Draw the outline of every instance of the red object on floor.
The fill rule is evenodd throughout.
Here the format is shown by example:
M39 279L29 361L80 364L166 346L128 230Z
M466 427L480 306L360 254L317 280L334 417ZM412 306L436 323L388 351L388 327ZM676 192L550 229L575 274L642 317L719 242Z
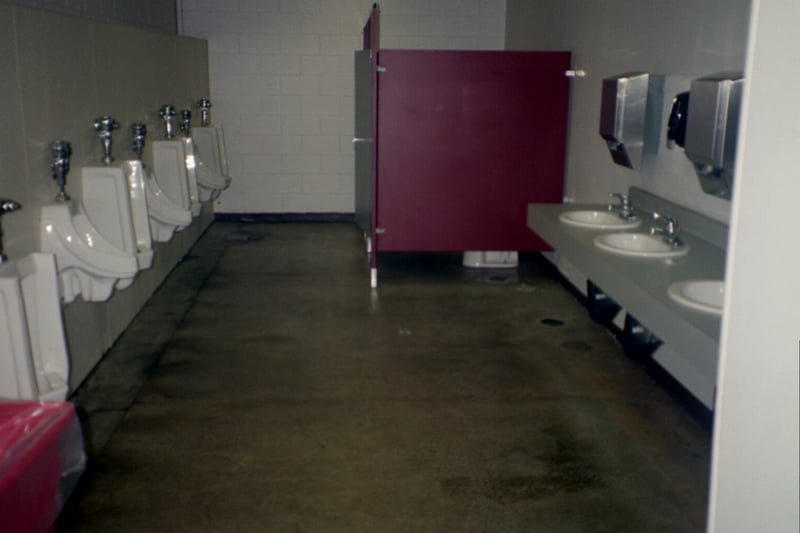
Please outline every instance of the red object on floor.
M60 511L85 467L85 457L80 426L73 404L66 402L11 402L0 404L0 530L12 532L42 532L51 531Z

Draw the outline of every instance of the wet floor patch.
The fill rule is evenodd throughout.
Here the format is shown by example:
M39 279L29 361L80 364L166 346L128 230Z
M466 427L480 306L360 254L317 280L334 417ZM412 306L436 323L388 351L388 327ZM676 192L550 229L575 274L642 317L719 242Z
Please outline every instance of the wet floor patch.
M542 474L529 475L521 473L504 476L492 476L481 478L462 476L447 478L441 482L441 489L449 497L483 497L501 504L509 504L525 500L537 500L565 493L574 493L606 486L592 458L592 450L588 445L577 440L562 428L553 426L544 430L545 437L551 439L553 444L550 450L530 458L531 465L543 466L546 471Z
M562 342L561 347L569 351L582 352L588 352L592 350L591 345L585 342L579 341L567 341L563 343Z

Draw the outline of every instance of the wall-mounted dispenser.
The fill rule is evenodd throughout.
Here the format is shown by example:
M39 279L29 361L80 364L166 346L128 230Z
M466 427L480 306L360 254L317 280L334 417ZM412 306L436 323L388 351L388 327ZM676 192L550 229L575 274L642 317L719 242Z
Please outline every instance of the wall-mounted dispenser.
M605 78L602 83L601 112L599 133L606 141L614 163L638 170L642 168L644 155L657 153L659 141L661 106L663 98L663 87L664 77L642 72L632 72Z
M685 153L694 164L703 192L724 198L731 198L742 89L744 80L741 72L722 72L693 80L690 91L690 107L686 123Z

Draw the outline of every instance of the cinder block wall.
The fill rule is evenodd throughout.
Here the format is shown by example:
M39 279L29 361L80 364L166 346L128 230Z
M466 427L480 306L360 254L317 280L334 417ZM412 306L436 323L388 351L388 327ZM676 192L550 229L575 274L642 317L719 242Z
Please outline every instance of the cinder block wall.
M229 191L217 201L216 211L230 213L352 213L354 209L354 172L352 143L354 119L354 51L362 46L361 32L373 2L365 0L242 0L235 2L208 0L184 0L182 8L182 33L208 39L213 120L224 125L231 173L235 179ZM382 47L428 49L504 49L505 0L388 0L380 2Z

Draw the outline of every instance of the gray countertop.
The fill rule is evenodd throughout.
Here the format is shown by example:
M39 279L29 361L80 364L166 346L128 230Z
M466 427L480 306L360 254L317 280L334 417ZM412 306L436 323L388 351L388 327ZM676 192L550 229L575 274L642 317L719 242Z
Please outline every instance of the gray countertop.
M673 282L705 279L724 280L725 250L684 230L680 236L691 247L687 256L665 259L632 258L602 251L593 244L593 239L603 231L570 226L559 221L561 212L577 210L607 210L607 205L553 204L530 204L528 208L527 225L583 274L670 347L690 357L700 356L707 360L704 366L713 365L715 369L721 317L690 309L675 302L667 295L667 289ZM637 210L636 214L643 220L640 226L627 232L645 233L649 231L650 213Z

